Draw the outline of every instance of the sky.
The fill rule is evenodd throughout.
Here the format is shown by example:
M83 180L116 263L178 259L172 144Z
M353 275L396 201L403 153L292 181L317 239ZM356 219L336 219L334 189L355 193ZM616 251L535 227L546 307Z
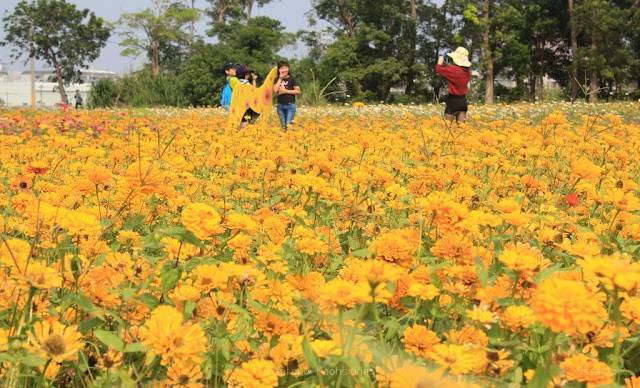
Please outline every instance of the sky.
M265 6L252 9L252 16L268 16L281 22L287 32L295 32L302 29L312 30L321 28L327 24L320 23L314 27L309 26L306 14L311 8L311 0L275 0ZM68 2L73 3L80 9L88 8L97 15L110 22L116 21L122 13L135 13L151 6L151 0L111 0L107 1L91 0L68 0ZM96 69L125 73L138 69L146 59L144 57L132 58L119 56L122 49L118 44L121 38L113 33L106 46L101 52L101 56L89 66ZM11 46L0 47L0 59L2 63L2 70L24 70L28 67L22 58L12 63L10 56L11 52ZM0 0L0 13L2 17L12 12L19 0ZM302 57L306 52L303 46L286 49L281 54L292 57ZM205 41L212 41L205 35L207 17L203 17L201 21L196 25L196 34L205 37ZM195 7L204 8L210 4L203 0L195 0ZM4 40L4 23L0 23L0 40ZM41 68L43 64L38 63L36 68Z

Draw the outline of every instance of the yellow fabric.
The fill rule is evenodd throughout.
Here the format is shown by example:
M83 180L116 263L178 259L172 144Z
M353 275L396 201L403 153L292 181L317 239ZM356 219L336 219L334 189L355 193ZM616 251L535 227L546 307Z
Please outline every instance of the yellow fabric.
M232 90L239 84L239 79L236 77L230 77L229 81L229 85Z
M250 108L261 115L258 120L261 122L266 122L270 115L272 109L273 89L274 81L278 74L277 67L274 67L264 80L262 85L258 88L251 85L238 83L233 89L230 110L229 121L228 125L230 129L236 129L241 122L246 110Z

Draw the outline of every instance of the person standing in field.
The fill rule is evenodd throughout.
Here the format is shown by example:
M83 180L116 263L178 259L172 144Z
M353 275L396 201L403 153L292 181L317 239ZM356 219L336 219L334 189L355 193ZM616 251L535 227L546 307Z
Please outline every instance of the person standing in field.
M229 62L224 64L222 69L226 76L226 81L221 94L221 106L229 111L231 102L232 94L233 89L239 81L236 75L236 64Z
M447 62L443 56L439 56L436 68L436 72L444 77L448 82L448 94L446 98L445 118L451 122L455 119L458 123L462 122L466 122L466 115L468 107L466 96L470 79L471 72L470 68L471 64L468 58L468 50L462 47L458 47L455 51L446 55L454 62L451 64Z
M284 131L286 132L289 126L294 118L296 110L296 95L301 94L300 84L294 77L290 75L290 67L288 61L282 61L278 63L278 77L275 81L273 91L278 94L277 102L278 101L277 111Z
M81 95L79 90L76 90L76 92L74 96L75 102L75 109L77 110L79 106L82 107L83 105L83 99Z

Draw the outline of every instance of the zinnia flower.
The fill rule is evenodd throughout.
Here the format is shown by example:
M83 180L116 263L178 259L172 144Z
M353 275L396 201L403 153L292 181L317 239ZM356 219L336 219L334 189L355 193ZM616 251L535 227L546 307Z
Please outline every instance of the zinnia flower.
M191 203L183 210L181 220L183 225L189 230L195 234L197 238L204 239L216 234L222 232L222 228L220 226L221 218L218 212L208 205L200 203Z
M61 363L68 360L72 361L77 359L77 353L83 346L83 342L81 341L82 335L77 331L76 326L65 326L59 322L54 322L51 324L47 321L43 321L34 323L33 331L27 333L28 342L25 346L28 350L38 353L44 360L50 360L55 363Z
M203 329L198 325L190 323L182 324L183 316L178 310L172 307L163 305L155 309L143 327L139 329L139 334L143 339L142 343L151 348L148 352L152 355L160 355L162 358L161 364L166 365L173 361L179 361L196 363L200 363L203 359L202 354L205 350L206 340Z
M553 277L542 282L532 296L531 305L538 319L556 333L563 332L569 335L580 333L585 334L592 331L596 331L601 327L607 316L606 310L600 301L581 282L556 278Z
M565 359L560 366L564 370L566 371L566 378L571 381L575 381L587 383L587 387L593 387L601 385L613 384L613 375L610 367L606 364L596 359L590 358L583 354L578 354L578 355Z

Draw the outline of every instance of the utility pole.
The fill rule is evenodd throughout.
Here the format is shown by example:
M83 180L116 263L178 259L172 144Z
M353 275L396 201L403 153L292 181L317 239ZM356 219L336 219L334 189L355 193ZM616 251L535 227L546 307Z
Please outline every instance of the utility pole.
M30 67L31 89L31 105L33 109L36 109L36 102L35 79L35 62L33 46L33 40L34 28L32 23L30 30L31 39L30 48Z

